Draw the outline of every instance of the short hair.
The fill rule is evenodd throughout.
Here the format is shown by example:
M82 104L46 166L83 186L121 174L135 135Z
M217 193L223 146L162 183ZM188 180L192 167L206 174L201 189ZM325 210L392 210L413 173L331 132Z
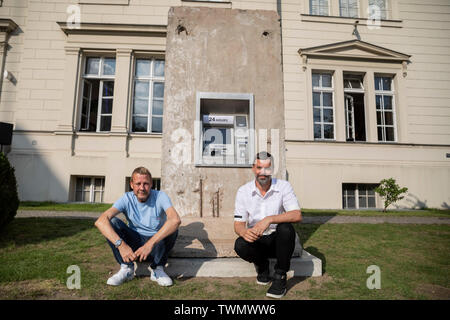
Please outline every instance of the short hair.
M265 151L260 151L262 152L257 153L254 160L253 165L255 165L256 161L259 160L264 160L269 159L271 163L271 166L273 166L274 160L273 156L269 153Z
M134 169L131 176L131 180L133 183L133 176L136 174L144 175L148 175L151 181L152 177L152 176L150 172L147 168L141 166Z

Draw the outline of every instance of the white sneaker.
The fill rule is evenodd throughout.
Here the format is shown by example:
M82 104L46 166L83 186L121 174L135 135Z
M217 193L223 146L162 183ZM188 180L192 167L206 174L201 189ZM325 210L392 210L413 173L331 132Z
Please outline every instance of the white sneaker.
M151 277L149 278L153 281L155 281L161 286L170 286L173 284L172 280L165 272L163 268L163 266L158 266L154 269L150 268L151 272Z
M132 280L134 277L134 266L135 265L131 266L125 264L121 264L121 267L119 271L108 279L107 282L108 285L116 286L120 285L126 281Z

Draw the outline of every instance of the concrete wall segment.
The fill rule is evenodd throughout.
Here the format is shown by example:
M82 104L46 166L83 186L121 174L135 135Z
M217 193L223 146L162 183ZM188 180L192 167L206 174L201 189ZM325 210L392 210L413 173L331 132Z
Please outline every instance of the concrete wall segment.
M200 192L204 200L202 206L202 215L211 216L215 214L218 196L220 215L233 215L235 193L239 186L252 179L250 168L215 168L195 167L193 162L183 165L179 159L173 159L172 154L176 140L172 142L171 133L180 128L190 134L191 157L193 157L193 139L196 99L196 92L250 93L254 94L256 128L278 128L284 136L283 105L281 79L281 61L280 30L277 13L273 11L254 11L202 8L173 7L169 12L166 57L165 113L174 116L164 118L162 175L163 187L169 194L182 215L200 216ZM284 165L284 147L280 147L279 160ZM263 34L266 30L268 35L267 40ZM202 179L202 187L200 191L200 179Z

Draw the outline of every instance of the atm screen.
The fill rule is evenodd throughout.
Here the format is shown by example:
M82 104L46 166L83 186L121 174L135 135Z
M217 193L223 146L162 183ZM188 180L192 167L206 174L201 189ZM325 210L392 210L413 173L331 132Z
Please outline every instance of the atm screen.
M231 128L204 127L203 138L203 155L215 157L229 155L230 153L233 154L233 149L231 133Z

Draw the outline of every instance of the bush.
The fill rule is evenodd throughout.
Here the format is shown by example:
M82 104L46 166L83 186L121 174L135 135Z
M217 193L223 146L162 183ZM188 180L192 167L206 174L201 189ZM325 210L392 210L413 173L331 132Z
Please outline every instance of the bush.
M0 151L0 230L13 220L17 212L19 204L19 200L17 190L17 185L13 167L10 164L8 160L4 154Z
M408 188L404 187L402 188L397 184L395 179L391 178L381 180L380 184L375 190L384 200L384 212L386 212L387 208L390 204L394 203L404 198L402 194L407 192Z

